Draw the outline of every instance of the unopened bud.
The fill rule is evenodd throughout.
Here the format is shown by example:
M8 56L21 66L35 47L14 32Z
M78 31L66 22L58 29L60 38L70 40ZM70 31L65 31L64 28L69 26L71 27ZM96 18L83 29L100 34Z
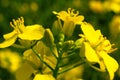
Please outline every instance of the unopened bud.
M44 37L44 41L47 46L49 46L53 45L54 41L54 37L50 29L45 29Z

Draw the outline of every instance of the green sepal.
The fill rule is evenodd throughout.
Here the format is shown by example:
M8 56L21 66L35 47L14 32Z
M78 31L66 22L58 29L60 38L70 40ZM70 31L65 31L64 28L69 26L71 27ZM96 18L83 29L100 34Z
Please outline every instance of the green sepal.
M53 34L49 28L47 29L45 29L45 31L43 41L47 46L51 47L54 43L54 38Z
M62 25L60 20L59 19L55 21L54 22L52 28L53 35L56 36L60 33L61 33L62 29Z
M85 38L79 38L81 39L77 39L75 42L76 48L80 48L82 46L84 39Z

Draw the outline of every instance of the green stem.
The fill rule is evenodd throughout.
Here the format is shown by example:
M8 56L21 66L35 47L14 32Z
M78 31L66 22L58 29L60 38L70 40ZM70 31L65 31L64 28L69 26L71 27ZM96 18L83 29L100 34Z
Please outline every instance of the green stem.
M32 50L35 54L41 61L42 62L50 69L53 71L54 69L42 59L40 55L38 55L36 51L32 48L31 47Z
M55 69L54 68L53 74L54 78L57 78L58 73L59 69L59 65L61 61L62 57L62 50L59 50L58 54L57 63Z
M56 47L53 46L53 47L54 48L50 47L51 52L56 59L57 59L57 56L56 56L54 51L52 50Z
M75 54L77 53L74 52L62 58L63 59L68 58L74 55Z
M80 63L75 65L62 71L57 74L61 74L68 71L81 65L85 63L86 62L82 62Z

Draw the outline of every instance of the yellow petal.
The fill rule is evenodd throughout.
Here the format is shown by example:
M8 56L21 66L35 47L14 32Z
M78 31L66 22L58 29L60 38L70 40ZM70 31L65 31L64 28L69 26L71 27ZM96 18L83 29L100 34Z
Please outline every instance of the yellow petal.
M57 15L58 18L64 21L65 21L68 16L70 16L66 11L62 11L58 13L54 11L52 12Z
M75 24L81 24L84 19L84 16L78 16L73 18L75 19L73 20Z
M117 70L119 66L116 60L107 54L106 52L102 51L101 50L100 55L103 59L106 67L108 71L110 78L110 80L113 80L114 76L114 74Z
M12 37L16 34L18 33L14 30L13 31L7 34L5 34L3 35L4 39L8 39Z
M99 61L100 63L99 58L95 51L90 45L89 43L85 42L83 43L84 47L83 45L84 49L84 52L81 53L85 53L85 55L86 59L90 62L95 62L99 63Z
M92 25L88 23L84 23L86 22L82 23L81 28L84 34L91 44L96 44L96 43L101 35L100 36L101 32L99 31L95 31Z
M53 76L51 75L47 75L43 74L45 75L39 74L37 74L33 80L55 80Z
M100 30L96 30L95 32L95 36L93 37L95 37L97 42L94 44L99 44L101 42L105 39L102 34Z
M38 40L42 38L44 34L44 28L40 25L31 25L33 26L28 26L26 27L24 32L18 35L19 38L26 40Z
M1 43L0 44L0 48L3 48L8 47L15 43L16 39L17 39L17 35L14 35L14 36L8 39Z

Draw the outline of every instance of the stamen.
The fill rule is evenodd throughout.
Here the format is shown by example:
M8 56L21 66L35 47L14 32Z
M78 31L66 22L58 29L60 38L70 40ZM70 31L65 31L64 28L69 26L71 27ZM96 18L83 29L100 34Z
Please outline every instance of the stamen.
M71 8L68 8L68 14L72 13L71 12Z
M77 35L83 38L84 38L86 37L82 34Z
M79 11L77 11L75 15L74 13L75 16L79 15Z
M84 39L85 42L89 42L87 38L82 34L79 34L80 37Z
M19 18L18 19L18 20L13 19L13 22L10 22L11 27L12 27L19 33L21 33L24 29L24 21L23 17Z
M21 22L23 25L24 22L24 18L22 16L21 18Z
M119 48L113 48L115 49L111 48L108 52L109 53L111 53L117 50Z
M11 27L13 27L15 30L15 27L12 23L11 21L10 23Z
M111 53L117 50L119 48L113 48L115 49L111 48L108 53ZM111 44L111 46L115 46L115 44Z
M16 25L17 23L15 22L15 20L13 19L13 23L12 22L10 22L11 27L13 27L16 31L19 32L18 28L16 28ZM14 24L13 24L14 23Z
M71 12L71 16L74 16L74 11L76 10L72 9Z
M100 35L98 39L101 40L103 37L103 35ZM105 37L104 39L106 39Z
M111 44L111 46L115 46L115 44Z
M17 23L15 19L13 19L13 23L16 28Z

